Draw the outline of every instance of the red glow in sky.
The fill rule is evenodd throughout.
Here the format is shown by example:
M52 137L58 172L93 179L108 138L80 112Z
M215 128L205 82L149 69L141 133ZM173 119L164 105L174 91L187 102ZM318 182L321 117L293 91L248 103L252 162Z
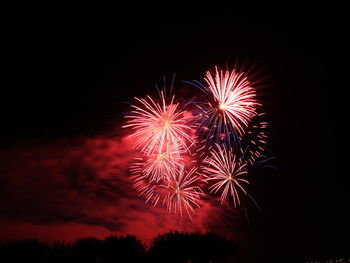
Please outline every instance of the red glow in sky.
M81 138L60 140L46 146L32 146L1 153L1 159L5 161L1 175L3 189L0 204L0 222L2 226L0 230L0 239L38 238L49 241L58 240L66 240L70 241L87 236L93 236L101 238L111 234L135 234L145 242L149 242L153 237L161 233L172 230L205 232L211 231L226 235L232 233L221 226L219 219L223 210L209 201L201 202L201 207L193 216L193 220L168 213L165 209L146 204L138 196L132 185L128 172L129 162L134 155L129 143L124 139L112 137L97 137L95 138ZM233 214L235 225L239 226L240 217L237 211Z

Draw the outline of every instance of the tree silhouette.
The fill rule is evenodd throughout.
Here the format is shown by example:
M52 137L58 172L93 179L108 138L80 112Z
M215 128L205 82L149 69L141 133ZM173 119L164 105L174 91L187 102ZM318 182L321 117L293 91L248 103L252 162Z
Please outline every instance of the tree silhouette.
M72 244L67 243L63 242L57 242L57 241L53 243L51 247L51 253L49 259L51 259L47 262L57 263L64 262L68 263L73 261L71 253L72 249Z
M86 263L139 262L190 262L194 263L205 262L222 262L234 254L236 250L236 246L229 240L210 233L205 234L191 233L170 232L158 236L154 238L151 245L148 250L136 236L129 235L125 236L110 236L102 240L91 237L80 239L74 243L56 242L50 245L34 239L0 243L0 262L51 262L56 263L60 262L71 263L82 262Z
M73 257L75 261L82 262L90 263L101 262L102 260L102 241L98 239L91 237L87 237L89 238L85 238L77 240L75 244L72 247L72 257Z
M198 233L190 233L170 232L157 236L154 240L148 252L148 260L152 262L219 262L224 260L230 256L235 255L236 247L230 240L208 233L203 235Z
M141 262L143 257L145 253L145 249L143 245L140 240L138 240L136 236L128 235L126 236L120 236L122 237L114 236L110 236L106 238L103 242L103 262L123 262L124 259L126 263L127 262Z

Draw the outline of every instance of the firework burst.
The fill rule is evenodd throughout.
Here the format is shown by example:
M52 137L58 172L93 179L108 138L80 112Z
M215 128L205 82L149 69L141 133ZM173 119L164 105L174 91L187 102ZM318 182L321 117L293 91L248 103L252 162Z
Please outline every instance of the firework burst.
M148 96L144 99L135 98L142 105L140 106L132 105L133 111L125 117L128 119L127 124L123 128L129 127L134 131L129 137L135 141L135 148L140 149L142 153L149 154L158 153L159 149L163 149L165 144L169 143L174 144L178 144L185 150L189 151L190 145L194 144L194 140L190 134L191 128L187 124L188 117L184 114L185 112L180 110L178 103L174 104L174 95L171 99L169 104L166 103L166 99L162 90L160 93L160 103L155 101L152 97Z
M244 72L237 72L235 69L231 71L228 70L224 71L215 66L215 72L207 71L204 79L207 86L203 86L198 83L200 87L207 95L207 102L203 103L198 103L197 107L196 116L198 128L200 134L206 134L206 141L210 144L212 140L220 143L224 142L231 146L238 146L240 137L245 133L245 130L248 126L250 121L257 113L257 107L259 104L256 100L256 92L248 78Z
M212 183L209 187L210 192L215 194L221 191L221 203L223 203L229 199L232 199L235 207L240 204L240 198L238 192L239 188L244 194L248 194L241 184L243 183L250 184L247 180L240 177L247 173L246 164L243 164L240 158L239 158L233 153L231 149L228 150L225 145L220 146L219 144L216 144L216 149L211 149L211 156L207 158L203 161L202 171L205 177L207 182Z
M174 176L171 180L160 186L166 189L167 193L164 199L163 203L167 208L168 212L179 213L182 217L184 210L191 219L191 215L194 211L194 207L199 207L199 203L200 197L204 194L199 186L200 180L199 176L195 174L197 168L192 168L189 172L185 172L184 167L182 167L178 174Z

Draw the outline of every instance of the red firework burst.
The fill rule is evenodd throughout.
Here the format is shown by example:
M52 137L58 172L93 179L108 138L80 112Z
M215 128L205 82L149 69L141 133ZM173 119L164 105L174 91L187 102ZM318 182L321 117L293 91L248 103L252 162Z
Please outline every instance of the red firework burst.
M188 117L185 112L180 110L178 103L174 104L174 95L168 105L163 92L160 92L160 104L148 95L146 99L135 98L141 103L141 106L131 105L134 109L130 115L125 116L128 118L127 125L123 126L123 128L131 127L133 132L129 137L135 140L135 148L141 148L142 153L149 154L158 153L159 149L163 149L165 144L169 142L173 145L179 144L179 149L189 150L190 145L194 144L194 140L191 136L191 128L187 125Z

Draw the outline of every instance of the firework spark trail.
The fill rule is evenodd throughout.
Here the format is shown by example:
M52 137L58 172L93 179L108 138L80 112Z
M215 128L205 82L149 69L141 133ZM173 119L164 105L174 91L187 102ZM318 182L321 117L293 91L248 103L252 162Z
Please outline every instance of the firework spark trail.
M160 95L161 99L161 103L157 103L149 96L145 99L136 98L141 104L141 106L131 105L134 109L130 114L125 117L129 119L123 128L131 127L134 133L130 135L130 138L135 139L135 148L141 148L141 153L150 154L157 152L157 150L162 149L165 144L170 141L174 144L179 143L183 149L189 151L189 145L194 144L194 140L190 134L191 128L187 124L188 117L185 116L184 111L179 110L179 104L174 104L174 96L173 96L169 105L166 104L166 100L163 92L161 91Z
M191 215L194 211L194 207L201 207L198 205L201 196L204 195L199 185L200 179L195 173L197 168L193 168L188 172L186 172L183 166L179 173L166 184L160 185L165 188L167 192L163 202L167 208L168 212L179 213L182 217L183 213L183 210L185 210L188 216L192 219Z
M217 142L225 141L230 146L234 146L239 143L239 138L245 133L250 121L257 113L256 107L260 105L256 100L256 92L252 86L247 76L242 72L233 71L226 70L225 72L215 67L215 74L208 70L204 79L208 87L201 86L200 88L210 97L206 103L200 103L197 107L197 116L198 126L200 133L207 132L207 141L210 143L213 139Z
M256 120L252 119L252 125L248 128L246 133L241 140L242 142L242 155L248 163L252 166L259 160L264 162L264 159L269 159L263 154L267 149L267 141L268 135L266 134L266 130L268 126L268 123L264 121L260 121L260 117L266 114L262 113L256 116ZM243 149L244 146L244 151Z
M207 158L203 161L202 170L207 182L213 181L213 183L209 188L210 192L215 194L221 191L221 203L227 202L229 198L233 198L234 207L240 204L240 198L238 192L238 187L245 194L247 194L246 190L242 187L241 183L250 184L247 180L239 177L247 174L246 164L243 164L241 160L230 149L228 150L225 145L220 146L219 144L215 144L217 149L211 149L211 156Z

